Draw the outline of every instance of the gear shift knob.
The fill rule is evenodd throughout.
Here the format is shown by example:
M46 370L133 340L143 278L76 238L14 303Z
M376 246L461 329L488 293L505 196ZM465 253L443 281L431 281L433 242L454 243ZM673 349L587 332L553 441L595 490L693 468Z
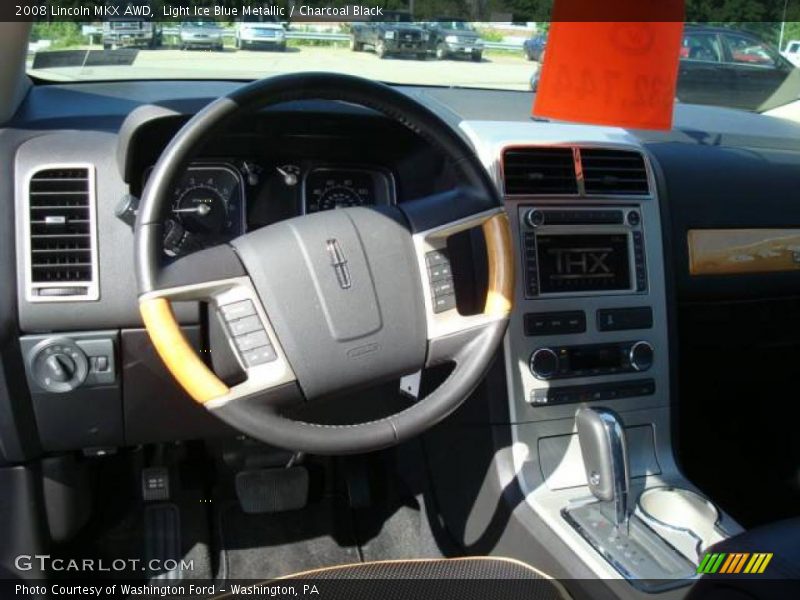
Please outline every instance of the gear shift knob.
M592 493L601 501L614 501L616 522L618 526L626 523L628 518L629 470L625 432L619 416L609 409L584 407L578 410L576 417L576 423L580 447L584 462L589 487Z

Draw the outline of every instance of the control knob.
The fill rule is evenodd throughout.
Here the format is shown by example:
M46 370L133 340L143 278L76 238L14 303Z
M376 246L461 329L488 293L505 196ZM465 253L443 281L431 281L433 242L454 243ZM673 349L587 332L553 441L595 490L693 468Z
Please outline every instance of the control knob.
M524 217L525 222L531 227L534 228L538 227L544 224L545 218L545 214L541 211L536 209L532 209L527 211Z
M545 380L550 378L558 372L559 364L559 358L556 352L549 348L539 348L533 352L530 358L529 365L531 372L536 378Z
M60 393L72 391L84 383L89 370L88 359L82 349L72 340L68 338L50 338L36 345L29 354L30 375L40 387L49 392Z
M646 371L651 368L654 360L654 350L651 344L645 341L639 341L632 345L629 354L629 359L631 367L637 371Z

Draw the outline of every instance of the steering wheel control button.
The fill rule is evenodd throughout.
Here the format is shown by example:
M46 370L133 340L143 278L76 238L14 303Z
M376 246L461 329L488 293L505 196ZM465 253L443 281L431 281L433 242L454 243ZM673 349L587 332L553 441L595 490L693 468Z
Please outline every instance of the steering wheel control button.
M449 262L432 266L428 268L430 280L434 283L439 281L452 279L452 274L451 267Z
M426 261L428 268L433 267L442 264L449 264L449 258L446 251L434 251L426 253Z
M238 336L262 330L263 328L260 320L257 315L252 315L243 318L230 321L228 321L228 325L233 336Z
M242 353L242 360L248 368L271 362L277 359L277 354L271 345L263 346Z
M644 307L610 309L597 309L597 326L599 331L616 331L638 329L650 329L653 325L652 307L646 306Z
M556 352L549 348L541 348L534 351L531 356L529 365L531 372L536 378L546 380L553 376L558 372L559 366L559 358Z
M448 311L456 308L456 303L454 283L449 257L446 250L442 249L441 250L431 251L426 254L426 263L428 267L428 275L431 288L431 299L434 313L436 314Z
M234 340L240 352L245 352L259 347L271 345L267 335L265 331L261 330L234 337Z
M219 309L225 321L228 322L257 314L254 306L251 300L243 300L241 301L224 305Z
M444 280L433 284L432 290L434 297L438 297L446 295L454 294L454 285L452 280Z
M538 313L528 313L524 315L524 330L526 336L537 336L567 334L584 333L586 330L586 316L584 311L569 311Z
M443 296L435 297L433 307L434 305L434 313L439 313L456 308L456 300L454 294L449 294Z

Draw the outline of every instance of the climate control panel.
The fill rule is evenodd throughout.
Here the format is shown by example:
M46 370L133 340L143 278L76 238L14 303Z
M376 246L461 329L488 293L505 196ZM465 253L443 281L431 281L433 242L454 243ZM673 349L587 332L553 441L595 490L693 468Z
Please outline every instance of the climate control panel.
M541 347L534 350L529 359L529 368L534 377L541 380L594 376L647 371L652 367L655 356L653 346L647 341L640 340L627 342L553 347Z

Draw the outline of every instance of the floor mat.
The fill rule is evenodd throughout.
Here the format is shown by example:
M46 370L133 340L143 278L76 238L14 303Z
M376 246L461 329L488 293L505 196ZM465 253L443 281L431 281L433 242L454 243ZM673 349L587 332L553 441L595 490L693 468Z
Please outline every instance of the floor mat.
M326 566L359 562L360 558L352 530L352 525L347 507L335 498L323 498L300 510L266 514L245 514L234 499L229 501L217 512L217 534L219 539L220 557L218 579L223 580L252 579L266 579Z

